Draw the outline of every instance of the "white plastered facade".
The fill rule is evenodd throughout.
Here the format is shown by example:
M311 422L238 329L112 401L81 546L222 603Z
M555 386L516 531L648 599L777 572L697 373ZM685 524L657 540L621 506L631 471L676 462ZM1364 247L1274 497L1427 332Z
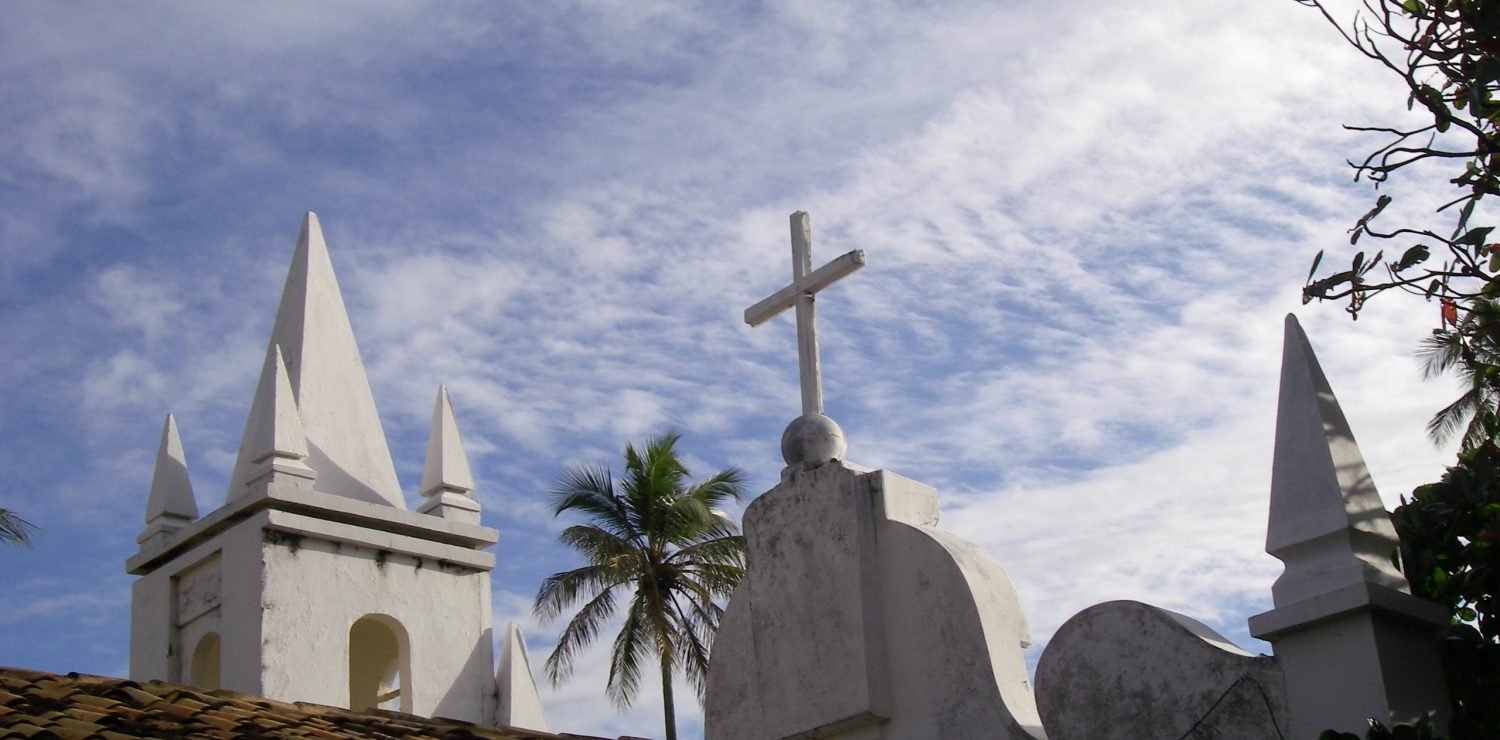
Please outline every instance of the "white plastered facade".
M220 648L218 687L279 699L349 706L350 627L361 618L379 614L399 624L405 633L410 682L387 708L484 722L493 714L489 571L494 557L473 547L493 541L493 531L436 521L441 527L423 532L416 514L405 515L406 534L375 527L371 521L334 522L370 505L350 501L323 511L315 505L332 497L315 492L269 487L264 494L210 516L181 539L179 547L140 554L128 564L141 575L133 589L131 676L139 681L154 678L193 683L192 655L205 634L218 633ZM453 545L421 535L444 535Z

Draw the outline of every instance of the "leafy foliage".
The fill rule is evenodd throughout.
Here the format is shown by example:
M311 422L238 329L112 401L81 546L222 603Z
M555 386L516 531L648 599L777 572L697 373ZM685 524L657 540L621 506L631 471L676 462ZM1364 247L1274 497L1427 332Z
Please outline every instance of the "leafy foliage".
M0 508L0 543L12 543L30 546L30 533L36 529L34 525L22 518L14 512L4 508Z
M1384 194L1350 231L1351 246L1362 241L1389 242L1396 259L1386 260L1384 247L1367 260L1365 251L1355 252L1348 269L1317 276L1324 252L1318 253L1303 291L1304 301L1348 299L1347 309L1356 319L1367 298L1393 288L1440 300L1444 326L1452 323L1471 300L1494 297L1500 289L1500 245L1489 239L1495 227L1471 224L1477 205L1488 195L1500 194L1500 6L1491 0L1368 0L1347 28L1335 20L1320 0L1295 0L1320 10L1354 48L1397 75L1408 88L1407 108L1421 107L1430 117L1430 122L1413 128L1348 126L1354 130L1386 135L1386 142L1360 162L1350 162L1357 176L1381 185L1395 172L1421 162L1452 163L1451 180L1460 194L1437 209L1452 214L1451 229L1436 230L1419 226L1377 227L1376 220L1393 200Z
M659 664L665 702L666 736L676 736L671 677L679 668L703 701L710 647L724 609L717 602L728 597L744 575L744 541L720 506L741 496L742 474L732 467L692 485L675 449L680 436L671 433L648 440L642 449L626 445L624 475L618 480L604 467L573 467L564 471L550 489L555 516L571 511L585 515L588 521L565 528L559 539L584 557L585 566L545 578L534 601L535 615L550 621L582 601L546 662L547 674L554 685L567 678L579 653L608 626L622 597L627 603L623 624L613 643L606 693L618 707L628 706L638 691L643 670L653 662Z
M1414 593L1447 606L1455 619L1443 632L1441 646L1454 716L1448 731L1453 739L1500 737L1500 667L1500 447L1488 442L1460 454L1457 464L1449 468L1439 482L1422 486L1391 515L1401 539L1402 564Z
M1382 723L1376 720L1369 720L1369 727L1363 740L1442 740L1435 735L1433 716L1430 713L1417 721L1414 725L1398 724L1388 728ZM1353 733L1326 730L1319 735L1318 740L1362 740L1359 736ZM1454 735L1453 740L1462 740L1460 736Z

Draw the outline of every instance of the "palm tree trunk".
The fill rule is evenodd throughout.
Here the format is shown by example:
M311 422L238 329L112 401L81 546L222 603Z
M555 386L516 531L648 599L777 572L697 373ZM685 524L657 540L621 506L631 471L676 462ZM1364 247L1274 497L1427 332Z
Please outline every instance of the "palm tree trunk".
M661 653L661 709L666 715L666 740L676 740L676 711L672 704L672 656L668 653Z
M663 694L665 721L665 740L676 740L677 736L675 722L675 713L672 686L672 666L670 654L664 653L661 658Z

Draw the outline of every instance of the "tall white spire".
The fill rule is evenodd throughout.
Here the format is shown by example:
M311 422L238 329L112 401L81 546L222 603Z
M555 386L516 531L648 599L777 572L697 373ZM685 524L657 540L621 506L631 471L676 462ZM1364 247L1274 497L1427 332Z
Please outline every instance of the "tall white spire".
M308 211L304 218L267 350L268 360L251 409L263 406L261 396L271 391L273 366L269 357L280 347L290 388L295 400L307 445L307 464L317 475L319 491L405 509L405 505L365 371L316 215ZM241 494L254 461L247 445L251 422L247 422L247 438L242 444L230 486L230 498Z
M419 512L479 524L479 504L467 495L474 490L475 486L462 443L449 395L445 387L440 385L434 407L422 479L419 489L426 500L420 507Z
M1273 586L1274 603L1279 607L1358 583L1373 583L1409 593L1409 584L1393 565L1392 557L1398 546L1397 536L1348 424L1307 339L1294 315L1287 315L1272 474L1266 551L1284 562L1285 571Z
M531 671L523 637L515 622L507 622L500 651L496 678L499 702L496 725L549 732L544 713Z
M142 544L159 533L170 533L190 523L198 517L197 507L188 472L186 458L174 417L169 412L165 419L144 519L147 525L140 538Z

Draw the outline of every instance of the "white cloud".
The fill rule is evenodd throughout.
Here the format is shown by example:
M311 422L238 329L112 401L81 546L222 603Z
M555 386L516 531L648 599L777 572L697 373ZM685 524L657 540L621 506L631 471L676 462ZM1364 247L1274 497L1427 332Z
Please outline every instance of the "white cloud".
M1452 390L1419 381L1409 353L1435 316L1420 304L1378 299L1356 325L1333 306L1299 306L1296 291L1318 246L1335 252L1373 195L1342 167L1367 144L1337 126L1401 116L1403 94L1296 3L1165 2L1141 7L1075 0L1050 4L777 3L758 7L576 1L562 6L445 9L395 2L264 8L231 4L116 14L37 6L0 31L0 85L20 104L1 115L0 174L0 430L14 442L0 457L19 489L61 492L26 500L64 539L131 543L163 412L176 411L203 509L222 496L301 209L319 210L403 481L416 486L435 386L448 384L479 483L486 523L501 528L495 622L525 616L533 585L567 563L543 491L566 463L616 462L625 441L676 427L699 475L736 463L761 491L777 480L779 434L798 406L791 320L747 328L740 313L788 279L786 213L811 210L817 260L864 248L870 264L818 300L828 408L849 434L852 458L939 486L948 528L987 547L1014 577L1039 639L1087 603L1129 595L1232 627L1264 600L1279 565L1261 551L1282 314L1298 310L1388 499L1435 475L1446 456L1422 439L1421 422ZM603 702L603 649L586 653L572 682L544 695L556 730L650 735L660 724L654 691L624 718ZM1400 182L1396 215L1422 216L1432 189ZM534 657L543 658L555 628L526 623ZM697 727L691 700L679 700L685 726ZM27 610L61 608L39 596Z

